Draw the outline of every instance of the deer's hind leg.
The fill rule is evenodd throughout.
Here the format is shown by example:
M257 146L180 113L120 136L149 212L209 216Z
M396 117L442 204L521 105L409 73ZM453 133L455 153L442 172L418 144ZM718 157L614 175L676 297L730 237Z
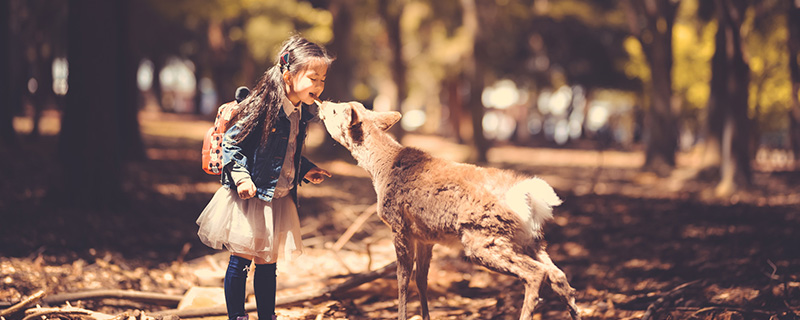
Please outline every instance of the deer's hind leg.
M523 250L504 237L487 235L477 231L465 232L461 239L465 249L465 254L474 262L497 272L515 275L523 281L525 286L524 302L521 311L520 320L526 320L532 319L534 310L539 298L539 290L542 283L548 275L549 266L523 253Z
M580 319L578 308L575 302L575 289L571 287L567 280L567 278L563 271L558 268L552 261L549 256L544 250L540 250L537 254L538 260L549 266L548 278L551 288L561 299L566 305L572 319L576 320Z

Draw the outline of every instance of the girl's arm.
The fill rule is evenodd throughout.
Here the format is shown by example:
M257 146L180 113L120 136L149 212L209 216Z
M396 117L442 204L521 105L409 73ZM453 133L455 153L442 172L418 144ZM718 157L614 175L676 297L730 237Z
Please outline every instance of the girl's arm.
M256 190L255 186L249 173L246 168L242 167L235 163L232 165L225 168L230 168L230 174L231 178L234 182L237 187L237 192L241 199L247 199L251 198L255 196Z
M230 175L236 186L237 192L242 199L248 199L253 197L256 193L256 189L249 172L246 166L247 158L242 151L242 149L234 138L241 130L238 122L230 128L223 136L222 148L223 152L223 167Z
M311 182L307 179L305 177L311 169L316 168L318 167L312 162L303 156L301 156L300 163L300 169L299 167L300 173L300 177L304 177L302 182L308 183Z
M300 173L303 178L303 182L318 184L324 181L325 177L331 177L331 174L327 171L318 167L306 158L301 156Z

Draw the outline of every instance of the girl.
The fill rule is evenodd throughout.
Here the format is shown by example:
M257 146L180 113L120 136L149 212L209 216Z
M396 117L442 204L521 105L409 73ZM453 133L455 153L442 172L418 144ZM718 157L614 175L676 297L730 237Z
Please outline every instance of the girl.
M222 144L223 158L222 186L215 194L197 220L199 227L198 235L203 243L217 249L227 248L231 254L224 282L224 289L229 320L247 320L244 308L245 284L251 261L255 260L254 285L259 320L275 319L276 262L279 255L296 256L303 253L297 208L297 185L302 181L318 184L331 175L300 155L303 146L308 121L314 116L307 109L323 91L328 67L333 59L322 47L298 36L293 36L283 44L275 65L267 70L252 92L240 104L239 112L230 121L235 124L225 133Z

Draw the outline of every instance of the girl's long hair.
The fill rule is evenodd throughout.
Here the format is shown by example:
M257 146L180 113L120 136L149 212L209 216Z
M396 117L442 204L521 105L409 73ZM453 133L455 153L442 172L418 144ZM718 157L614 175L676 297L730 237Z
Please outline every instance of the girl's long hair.
M282 101L286 95L283 77L283 72L287 69L293 78L299 71L305 70L312 63L324 63L329 65L334 59L324 48L297 35L293 35L282 45L274 65L267 70L248 96L240 104L239 112L232 118L231 123L237 123L242 118L241 131L235 138L239 144L254 130L259 127L263 129L260 145L264 146L275 122L282 107Z

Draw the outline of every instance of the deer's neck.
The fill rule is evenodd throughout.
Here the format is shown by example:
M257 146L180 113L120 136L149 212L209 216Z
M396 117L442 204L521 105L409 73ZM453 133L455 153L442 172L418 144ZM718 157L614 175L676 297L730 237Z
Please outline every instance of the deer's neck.
M393 162L397 155L403 147L392 137L385 132L376 130L366 135L363 144L355 147L353 153L354 157L357 161L359 166L365 169L372 176L373 182L377 180L390 172Z

